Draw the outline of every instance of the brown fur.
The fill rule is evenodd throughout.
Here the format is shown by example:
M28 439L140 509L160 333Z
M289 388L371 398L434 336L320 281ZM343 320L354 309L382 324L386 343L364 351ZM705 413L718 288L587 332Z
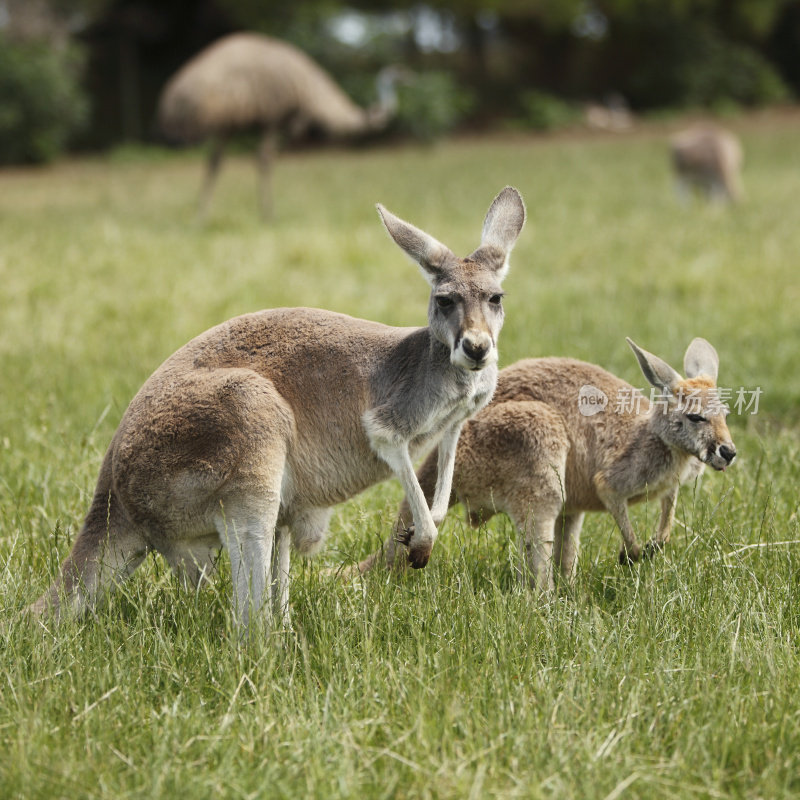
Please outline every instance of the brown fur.
M462 501L473 524L501 512L507 513L519 531L523 565L531 583L546 593L553 588L553 563L569 582L574 575L584 512L608 510L616 519L624 540L622 558L632 561L661 549L669 539L679 484L698 476L705 466L699 458L721 469L719 455L709 456L711 444L733 447L723 414L713 407L715 379L709 374L672 382L674 396L666 414L638 393L631 385L595 365L566 358L542 358L521 361L501 371L493 403L464 425L457 449L451 504ZM662 512L656 535L645 550L637 541L627 513L627 504L660 499ZM679 399L679 389L702 388L701 410L708 415L708 424L687 421ZM579 410L579 393L587 384L603 392L609 401L604 412L585 417ZM396 562L396 542L389 538L382 549L361 562L355 570L365 572L383 558L390 567ZM418 472L421 487L429 495L435 477L434 462L428 457ZM706 363L714 349L703 340L694 340L687 353ZM398 532L409 522L408 508L404 501L395 526ZM701 428L713 438L701 446L696 435ZM625 405L628 397L638 397L639 409ZM670 370L666 364L633 346L637 350ZM696 439L682 437L684 426Z

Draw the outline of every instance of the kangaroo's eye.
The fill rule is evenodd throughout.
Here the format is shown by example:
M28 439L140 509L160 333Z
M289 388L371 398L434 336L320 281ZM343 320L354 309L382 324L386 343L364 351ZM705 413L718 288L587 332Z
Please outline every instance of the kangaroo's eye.
M494 294L489 299L489 304L496 306L501 306L503 294Z
M442 309L446 309L451 308L454 304L454 300L450 296L444 295L435 296L435 301L438 308Z
M694 423L698 423L705 422L706 418L699 414L691 413L686 415L688 420Z

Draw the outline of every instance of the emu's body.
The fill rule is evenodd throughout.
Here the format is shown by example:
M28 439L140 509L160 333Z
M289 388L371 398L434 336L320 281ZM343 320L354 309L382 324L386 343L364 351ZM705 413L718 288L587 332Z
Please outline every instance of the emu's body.
M206 213L227 138L235 132L251 129L261 130L262 137L259 152L262 210L269 215L271 208L269 174L279 132L294 138L312 129L333 137L359 136L385 127L395 109L389 101L367 111L356 105L321 67L303 52L289 43L258 34L240 33L222 38L193 57L167 83L160 98L158 114L160 128L168 139L188 143L212 139L212 145L200 210L201 216Z

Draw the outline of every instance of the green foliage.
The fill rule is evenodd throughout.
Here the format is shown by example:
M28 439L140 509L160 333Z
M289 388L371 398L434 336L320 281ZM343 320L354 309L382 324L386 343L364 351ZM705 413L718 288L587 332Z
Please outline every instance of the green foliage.
M522 126L542 131L552 130L564 127L574 123L580 118L580 112L571 104L553 95L540 91L532 90L521 93L519 102L521 107L519 121Z
M85 95L78 82L79 62L75 50L56 50L43 43L11 43L0 38L0 164L37 163L51 161L63 151L71 136L79 130L87 119L88 105Z
M203 155L70 162L46 172L17 170L0 191L0 366L0 797L52 798L403 798L517 800L564 798L794 798L800 791L800 507L800 373L797 369L800 229L792 213L800 165L796 118L770 128L764 118L736 123L746 151L745 202L737 208L681 207L671 193L665 131L613 138L518 136L440 146L292 154L276 166L277 218L269 227L259 223L252 157L232 157L223 171L208 227L192 224ZM181 591L161 558L152 556L95 616L59 627L26 627L15 616L51 579L87 507L103 454L129 400L155 366L189 338L232 315L271 306L311 304L396 325L424 325L428 288L386 235L373 209L378 200L465 255L476 248L487 203L506 182L521 188L530 217L511 258L500 350L503 365L530 355L569 355L599 362L640 387L643 380L624 335L677 365L691 337L706 336L719 350L725 386L763 387L760 413L728 418L740 456L733 468L681 490L672 544L660 558L627 569L617 565L620 536L607 514L587 515L576 585L548 603L515 586L516 532L501 516L474 532L456 509L447 517L429 567L403 577L370 574L363 582L341 583L323 571L364 556L388 533L400 496L396 482L386 482L336 509L329 543L316 563L293 558L292 628L246 648L230 630L230 574L226 557L213 583L196 593ZM652 502L635 508L632 522L643 537L653 530L659 508Z
M468 114L475 105L474 95L467 89L459 85L453 76L448 72L432 70L417 73L409 80L400 84L398 88L399 107L395 121L396 129L424 141L430 141L438 138L453 130Z
M641 61L641 67L631 78L629 93L633 100L641 106L710 107L733 103L751 106L764 105L785 100L789 95L788 89L772 65L755 50L748 46L727 40L709 26L671 21L663 23L654 34L652 51Z

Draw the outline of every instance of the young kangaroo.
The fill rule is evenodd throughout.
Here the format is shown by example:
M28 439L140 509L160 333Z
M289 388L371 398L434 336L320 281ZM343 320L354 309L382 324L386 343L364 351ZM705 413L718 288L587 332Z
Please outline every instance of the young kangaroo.
M496 197L485 218L480 247L462 260L436 239L377 205L388 234L419 266L432 288L428 308L428 328L398 328L311 308L279 308L236 317L199 335L166 360L144 384L126 411L106 453L90 510L54 585L28 610L32 613L76 611L95 603L104 589L129 575L152 549L161 553L186 584L196 585L211 567L217 550L227 548L231 559L235 620L246 629L258 613L268 624L271 600L276 615L288 614L289 536L299 552L309 554L323 543L332 507L394 473L405 489L416 530L408 555L414 565L425 564L448 506L457 439L464 420L489 402L497 381L497 341L503 318L501 283L508 269L508 257L526 217L522 197L509 186ZM429 509L413 470L412 457L439 442L433 506Z
M686 196L693 187L704 192L710 200L738 201L742 194L740 173L742 161L742 149L739 140L731 133L716 126L698 125L682 131L671 139L671 156L678 183L679 194Z
M494 401L465 425L458 443L451 504L463 501L475 526L499 512L506 512L520 532L520 547L531 584L546 593L553 589L553 563L567 581L573 580L584 512L606 510L612 514L625 541L620 556L623 562L651 556L669 540L679 485L701 474L705 464L724 471L737 456L725 419L727 411L717 397L718 356L711 344L698 337L687 348L684 364L686 380L660 359L629 341L646 378L664 397L652 403L629 384L597 366L572 359L550 358L522 360L500 372ZM628 504L661 498L661 515L655 536L644 548L638 543L627 512ZM410 518L408 502L404 501L395 526L395 536L356 567L362 574L383 558L390 567L396 560L396 544ZM418 471L420 485L428 496L432 493L436 474L435 462L429 457Z

